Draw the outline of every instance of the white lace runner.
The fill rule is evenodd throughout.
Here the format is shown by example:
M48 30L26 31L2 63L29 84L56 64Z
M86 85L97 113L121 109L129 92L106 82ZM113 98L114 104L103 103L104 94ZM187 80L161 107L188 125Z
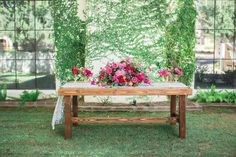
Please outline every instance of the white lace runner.
M59 96L57 100L56 106L55 107L53 116L52 120L52 124L51 124L52 126L53 131L55 129L55 125L60 124L62 124L64 115L64 109L63 96Z

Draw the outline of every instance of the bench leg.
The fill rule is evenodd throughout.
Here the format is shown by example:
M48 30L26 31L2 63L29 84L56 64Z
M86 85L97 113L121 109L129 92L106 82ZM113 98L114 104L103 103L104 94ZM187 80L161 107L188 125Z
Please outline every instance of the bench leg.
M185 110L186 104L186 96L184 95L180 95L179 98L179 136L182 140L183 139L186 137L186 110L185 112L186 108Z
M176 111L176 95L171 95L170 108L170 117L176 117L177 116ZM177 123L171 123L171 125L175 125Z
M172 95L171 97L171 101L170 104L171 102L170 106L171 104L170 111L170 115L171 117L175 117L176 115L176 95Z
M78 101L77 96L73 96L72 102L73 101L72 109L73 113L73 117L76 117L77 119L78 115ZM77 126L78 124L78 122L73 122L73 126Z
M64 116L65 120L64 125L64 135L65 139L69 139L72 138L72 124L71 117L72 119L71 112L71 97L69 96L64 96Z

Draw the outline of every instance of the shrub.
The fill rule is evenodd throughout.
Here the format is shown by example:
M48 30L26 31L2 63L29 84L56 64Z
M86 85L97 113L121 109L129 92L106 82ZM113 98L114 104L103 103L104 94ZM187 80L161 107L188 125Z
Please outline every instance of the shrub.
M25 102L34 102L38 100L38 95L39 97L40 93L38 90L38 89L35 91L30 91L32 92L26 91L22 91L24 92L20 95L20 99L21 101L19 103L20 106L24 106Z
M197 93L193 99L193 101L200 102L214 103L221 102L231 103L236 104L236 92L234 91L220 90L222 91L216 91L216 86L214 85L212 85L210 90L206 91L198 91Z
M2 101L6 100L7 94L7 85L5 84L1 85L0 86L0 101Z

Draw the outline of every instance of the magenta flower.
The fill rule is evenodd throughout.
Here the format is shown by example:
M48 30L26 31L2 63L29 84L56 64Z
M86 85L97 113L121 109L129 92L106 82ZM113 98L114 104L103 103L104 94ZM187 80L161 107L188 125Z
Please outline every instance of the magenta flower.
M117 67L118 69L118 64L117 63L113 63L112 66L112 68L116 69Z
M96 81L97 83L96 79L95 79L91 81L91 85L96 85Z
M88 69L84 68L83 71L83 75L85 76L89 76L90 77L94 74Z
M139 73L136 75L138 79L142 81L143 80L144 80L146 76L145 73Z
M106 69L106 74L111 74L112 72L112 68L108 67Z
M130 80L134 83L137 83L138 82L138 78L136 77L134 77Z
M119 80L117 79L113 80L114 82L114 83L118 84L116 83L119 83Z
M152 84L151 83L150 79L146 78L144 81L144 83L148 84Z

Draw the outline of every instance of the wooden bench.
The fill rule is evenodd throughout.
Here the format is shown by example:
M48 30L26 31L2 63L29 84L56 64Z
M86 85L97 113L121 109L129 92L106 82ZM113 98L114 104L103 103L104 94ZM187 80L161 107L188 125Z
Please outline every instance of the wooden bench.
M111 88L107 87L99 87L96 85L90 85L90 83L67 83L58 90L58 94L61 96L64 96L64 116L65 120L64 125L64 133L65 139L72 138L72 124L76 126L80 123L141 123L167 123L174 124L179 123L179 137L182 139L186 137L186 109L185 111L186 103L186 96L192 94L192 90L188 87L182 83L174 82L168 83L154 83L149 86L127 87L115 87ZM137 95L141 96L152 95L163 95L170 96L170 117L166 118L145 118L147 117L141 118L138 117L130 118L115 117L111 118L98 118L94 117L88 118L78 118L78 103L77 96L130 96ZM177 101L179 105L179 110L177 114L176 107Z

